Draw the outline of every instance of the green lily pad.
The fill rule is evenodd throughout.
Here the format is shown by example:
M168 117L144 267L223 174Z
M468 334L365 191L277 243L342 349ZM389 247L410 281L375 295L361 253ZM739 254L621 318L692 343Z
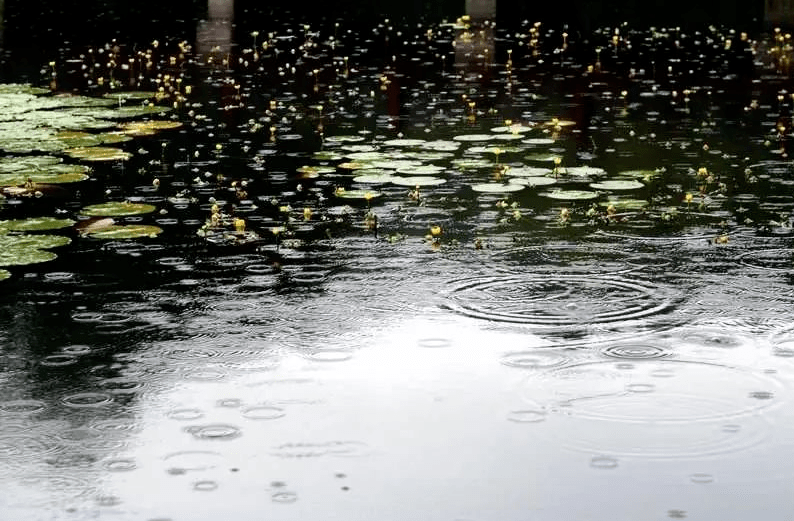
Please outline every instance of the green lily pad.
M446 180L441 178L429 176L415 176L405 177L395 176L390 180L394 184L402 186L434 186L446 183Z
M93 229L86 234L90 237L100 239L133 239L147 237L154 237L162 233L163 229L157 226L149 225L117 225L113 224L108 226Z
M0 173L8 173L22 171L39 170L59 163L63 160L54 156L25 156L17 157L9 156L0 158Z
M569 167L565 168L565 175L585 178L600 177L606 175L606 171L602 168L587 166L579 166L575 167Z
M530 187L547 186L556 184L557 180L551 177L541 176L522 176L518 177L509 179L511 183L525 185Z
M370 200L378 198L383 194L377 191L363 190L343 190L339 189L335 191L335 195L340 198L354 200Z
M497 127L491 128L492 132L500 133L504 133L519 134L525 133L533 129L533 127L523 125L519 123Z
M69 227L75 224L74 220L66 218L61 219L52 217L33 217L25 219L4 221L0 221L0 229L16 231L40 231L60 229Z
M350 160L356 162L366 162L380 160L386 160L394 156L394 154L388 154L383 152L377 151L371 151L367 152L354 152L346 154L345 157Z
M392 170L397 170L404 169L413 168L421 166L421 162L416 160L400 159L395 159L391 160L380 160L371 162L371 166L375 168L380 168Z
M486 193L507 193L520 191L526 188L524 184L510 183L503 184L501 183L479 183L471 185L471 187L475 192Z
M484 168L493 166L493 161L482 159L457 159L452 161L452 165L458 168L463 169L473 169Z
M426 141L421 139L404 139L395 139L384 141L382 144L386 146L409 147L413 147L420 146L426 143Z
M61 184L72 183L82 181L90 177L83 171L79 171L75 170L70 172L62 172L56 171L50 172L8 173L10 174L0 173L0 187L7 186L19 186L23 185L29 180L35 184ZM65 167L79 166L81 165L61 165Z
M590 183L589 186L594 189L598 190L615 191L633 190L643 188L645 185L635 180L619 180L606 180L596 183Z
M128 122L120 125L121 131L124 134L131 136L146 136L153 135L159 131L180 128L183 124L177 121L161 120L149 120L145 121L138 121Z
M357 183L366 184L385 184L391 182L395 177L394 175L386 173L376 173L372 174L365 174L359 175L353 178L353 182ZM364 172L367 170L363 170Z
M110 92L103 95L104 98L115 100L120 100L124 101L129 100L146 100L155 98L158 94L157 92L153 91L117 91L115 92Z
M536 146L553 145L556 141L551 138L529 138L522 140L522 143L527 145Z
M440 166L434 165L419 165L415 166L404 167L397 169L397 174L408 175L412 175L425 176L437 174L442 172L446 169Z
M64 149L86 147L92 147L107 144L112 144L130 141L131 137L118 132L108 132L95 134L81 131L62 131L55 134L54 139L61 143Z
M156 207L150 204L127 202L111 202L87 206L82 209L81 214L83 215L99 217L118 216L123 216L147 214L155 211Z
M56 254L46 250L68 244L72 241L68 237L53 235L14 235L8 234L6 235L0 235L0 266L25 265L50 261L56 258Z
M13 94L40 95L49 93L51 89L39 87L34 87L29 84L23 84L13 83L11 84L0 84L0 95Z
M543 177L553 173L551 168L538 167L524 166L520 166L518 167L510 167L506 170L505 174L512 176L523 177Z
M0 269L0 281L7 279L11 276L11 273L9 271L2 269Z
M645 209L649 204L649 202L645 200L635 199L615 199L604 202L600 205L605 208L611 205L618 211L633 211Z
M313 154L313 158L319 161L337 161L342 160L344 156L336 152L326 151L318 151Z
M440 152L452 152L456 151L461 147L461 143L453 141L441 140L437 140L424 143L422 149Z
M112 147L94 146L96 147L81 147L68 149L64 152L71 157L85 161L93 162L126 160L132 157L131 153Z
M323 174L327 174L336 172L336 168L332 167L324 166L311 166L305 165L295 170L302 178L310 179L308 178L316 178Z
M524 157L525 160L531 162L536 163L540 163L553 164L555 159L560 156L548 153L546 154L532 154Z
M579 201L596 199L600 196L598 193L593 191L573 190L553 190L555 191L545 192L540 195L556 200L575 201Z
M458 141L470 142L487 141L491 140L494 136L486 134L463 134L465 135L460 135L453 137L453 140Z
M337 143L360 142L365 140L364 136L350 135L338 135L336 136L329 136L324 138L324 141L330 143Z

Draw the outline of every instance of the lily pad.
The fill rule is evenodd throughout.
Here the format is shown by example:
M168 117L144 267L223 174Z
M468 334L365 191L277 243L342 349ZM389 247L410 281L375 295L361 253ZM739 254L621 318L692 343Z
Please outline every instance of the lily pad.
M38 95L50 93L50 89L39 87L34 87L29 84L10 83L12 84L0 84L0 95L11 94L17 94Z
M590 183L590 187L597 190L615 191L632 190L643 188L645 185L635 180L605 180L597 183Z
M492 132L500 133L504 133L519 134L525 133L533 129L533 127L523 125L519 123L497 127L491 128Z
M50 261L56 258L56 254L46 250L65 245L72 241L68 237L53 235L13 235L9 234L0 236L0 266L25 265Z
M579 201L596 199L600 196L598 193L593 191L573 190L556 190L542 193L543 196L556 200L575 201Z
M182 123L177 121L161 120L150 120L146 121L140 121L128 122L120 125L121 131L123 133L132 136L147 136L152 135L162 130L168 130L178 128L182 126Z
M129 100L145 100L157 98L158 93L154 91L117 91L115 92L110 92L103 95L104 98L115 100L120 100L124 101Z
M363 190L343 190L339 189L335 191L335 195L340 198L354 200L371 200L379 197L383 194L377 191Z
M319 177L322 174L334 173L337 170L333 167L323 166L309 166L305 165L295 170L301 177L306 179L315 178Z
M149 225L117 225L113 224L104 227L94 228L86 234L90 237L100 239L133 239L147 237L154 237L162 233L163 229L157 226Z
M124 216L146 214L155 211L156 207L150 204L127 202L111 202L87 206L82 209L81 214L83 215L100 217L115 216Z
M565 174L569 176L573 176L585 178L600 177L606 175L606 171L602 168L587 166L579 166L575 167L569 167L565 168Z
M33 217L25 219L4 221L0 221L0 230L25 231L40 231L60 229L69 227L75 224L74 220L65 218L61 219L52 217Z
M364 136L350 135L339 135L335 136L329 136L324 138L324 141L330 143L339 143L360 142L365 140Z
M37 170L60 163L62 160L55 156L25 156L17 157L9 156L0 158L0 173L5 173L21 171Z
M479 183L471 185L471 187L475 192L486 193L507 193L520 191L526 188L524 184L510 183L503 184L501 183Z
M384 141L382 144L386 146L409 147L413 147L420 146L426 143L426 141L421 139L409 139L395 139Z
M410 175L425 176L437 174L442 172L446 169L440 166L434 165L419 165L415 166L411 166L397 169L397 174Z
M649 204L649 202L645 200L635 199L614 199L602 203L601 206L605 208L612 206L619 211L633 211L645 209Z
M556 141L551 138L529 138L521 141L524 144L535 146L548 145L553 145Z
M124 161L132 157L132 154L117 148L96 146L97 147L83 147L73 148L65 150L66 154L73 158L91 162L114 161L120 160Z
M0 281L4 280L10 277L11 275L12 274L8 271L3 269L0 269Z
M429 176L415 176L405 177L395 176L390 180L394 184L402 186L434 186L446 183L446 179Z
M459 135L452 138L456 141L471 142L488 141L493 139L493 136L488 134L465 134L463 135Z
M525 185L530 187L547 186L553 185L557 183L557 180L551 177L541 176L520 176L522 177L511 178L510 183Z
M366 184L385 184L391 182L395 177L394 175L387 173L376 173L372 174L367 174L359 175L353 178L353 182L357 183Z

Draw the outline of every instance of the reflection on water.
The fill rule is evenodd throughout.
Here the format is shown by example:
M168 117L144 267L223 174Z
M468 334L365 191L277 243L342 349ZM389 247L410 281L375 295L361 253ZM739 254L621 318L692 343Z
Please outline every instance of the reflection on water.
M253 43L253 32L234 42L232 2L217 1L198 29L197 53L184 78L203 88L204 95L173 117L188 124L175 133L141 137L130 146L138 155L123 168L98 164L81 191L48 207L48 198L9 198L0 213L3 220L35 212L78 213L85 203L117 196L158 206L151 220L168 229L158 238L100 240L75 233L50 263L14 267L0 286L0 519L373 519L535 519L747 519L748 513L780 520L794 510L792 498L794 351L790 166L784 156L787 134L771 125L791 102L759 83L762 107L732 112L734 80L706 70L703 87L673 73L681 58L671 58L668 72L630 71L629 43L620 39L591 72L560 47L545 66L530 47L509 58L495 26L463 36L461 27L419 31L412 41L384 22L371 33L294 26L258 40L262 55L224 63L207 61ZM229 214L244 221L246 236L233 221L226 235L219 230ZM534 36L563 41L532 26ZM726 74L734 69L719 61L711 64Z

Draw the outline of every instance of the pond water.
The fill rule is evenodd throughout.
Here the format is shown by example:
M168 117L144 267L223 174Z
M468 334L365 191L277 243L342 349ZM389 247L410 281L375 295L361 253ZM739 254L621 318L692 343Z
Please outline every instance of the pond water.
M794 165L787 156L792 126L788 41L712 28L694 32L613 27L574 37L527 21L511 30L456 23L357 27L279 23L242 33L221 22L200 25L196 44L175 38L135 47L116 41L104 46L64 48L27 81L44 90L15 85L1 88L0 169L4 197L0 212L0 485L0 518L19 520L172 520L251 519L594 520L687 518L705 520L787 519L793 510L794 344L792 266Z

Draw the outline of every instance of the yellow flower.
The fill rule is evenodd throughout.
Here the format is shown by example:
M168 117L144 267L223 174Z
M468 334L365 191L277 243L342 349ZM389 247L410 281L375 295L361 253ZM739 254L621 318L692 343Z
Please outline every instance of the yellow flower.
M241 233L245 231L245 226L246 224L244 220L245 219L237 218L234 221L235 230Z
M435 225L430 228L430 233L433 237L437 237L441 235L442 231L441 227L437 225Z

